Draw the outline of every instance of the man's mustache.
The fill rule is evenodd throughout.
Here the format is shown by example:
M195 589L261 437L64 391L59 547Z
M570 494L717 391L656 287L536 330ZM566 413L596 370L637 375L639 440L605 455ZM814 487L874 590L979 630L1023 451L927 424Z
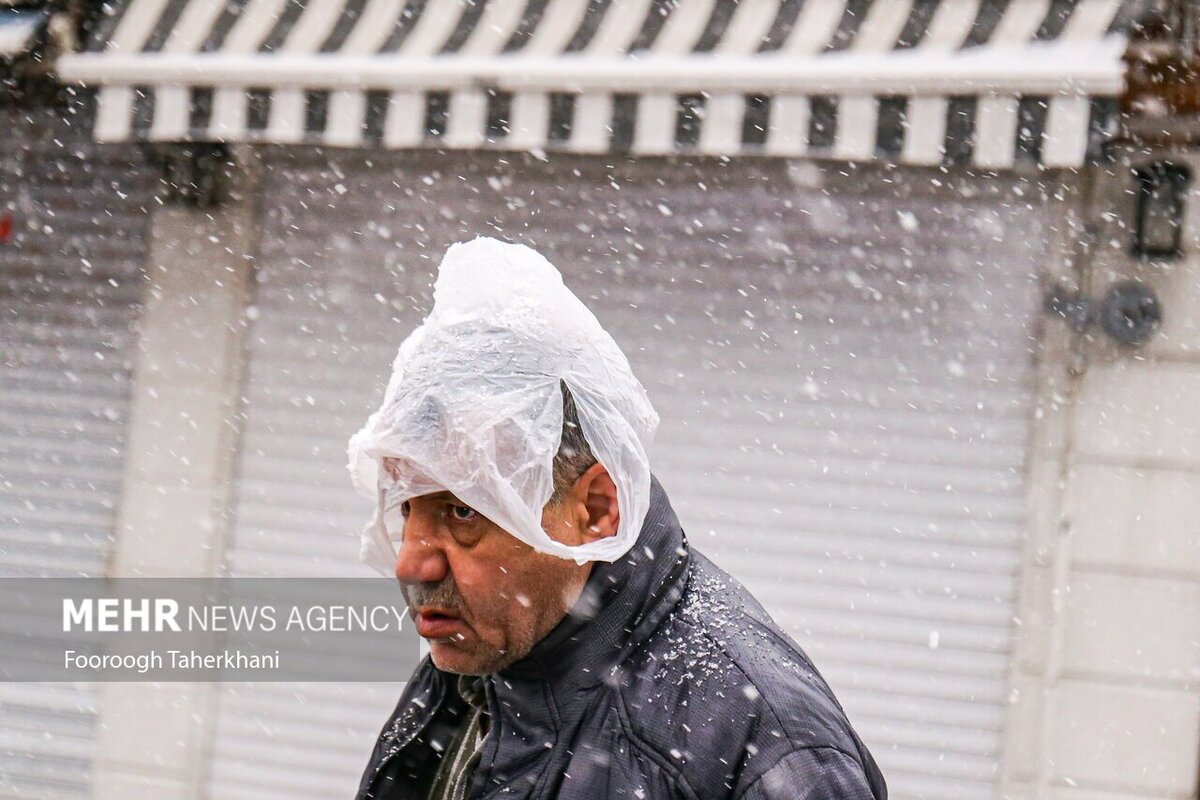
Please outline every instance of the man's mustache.
M461 595L452 576L448 576L442 581L411 584L401 584L401 592L408 606L414 609L422 607L434 607L461 614L465 605Z

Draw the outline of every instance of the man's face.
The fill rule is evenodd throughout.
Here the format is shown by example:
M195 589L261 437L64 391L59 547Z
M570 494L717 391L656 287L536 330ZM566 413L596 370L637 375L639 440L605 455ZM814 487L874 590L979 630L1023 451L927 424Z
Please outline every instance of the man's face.
M524 657L560 621L580 595L592 566L541 553L514 537L446 491L412 498L403 505L404 529L395 571L419 634L428 640L434 664L440 669L459 674L490 674ZM588 496L578 482L562 501L545 506L541 525L553 539L573 545L594 539L604 528L591 523ZM615 526L615 489L612 521Z

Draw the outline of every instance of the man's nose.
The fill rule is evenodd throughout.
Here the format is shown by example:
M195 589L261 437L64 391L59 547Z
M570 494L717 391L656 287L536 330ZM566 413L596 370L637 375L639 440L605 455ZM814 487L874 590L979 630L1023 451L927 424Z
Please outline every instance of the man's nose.
M405 520L395 566L395 575L401 582L410 584L439 582L448 575L448 562L444 552L435 539L430 525L423 520L422 516L414 511Z

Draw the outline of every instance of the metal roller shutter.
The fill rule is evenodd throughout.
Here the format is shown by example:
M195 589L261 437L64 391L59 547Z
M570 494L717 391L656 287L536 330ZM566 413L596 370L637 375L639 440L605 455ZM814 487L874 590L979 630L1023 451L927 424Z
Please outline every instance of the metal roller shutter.
M8 109L0 147L0 208L7 234L0 246L0 557L0 576L102 576L116 520L137 317L141 293L142 242L153 188L132 147L97 148L72 127L73 118ZM88 797L95 708L93 684L9 684L0 684L0 797Z
M880 762L896 798L991 798L998 764L1018 551L1024 518L1023 475L1033 383L1032 330L1047 209L1014 179L990 179L986 187L940 172L829 171L823 189L794 184L782 163L747 160L698 166L656 159L607 168L602 160L418 154L321 156L273 157L264 196L279 199L264 228L257 316L250 351L245 450L231 568L254 574L342 574L356 569L357 534L368 512L350 490L342 466L345 441L378 402L396 346L428 309L433 270L449 243L479 234L502 235L542 249L623 346L664 419L652 458L694 544L742 578L817 662ZM343 703L337 761L327 760L328 729L281 722L283 713L311 696L319 706L331 695L301 693L223 711L214 772L214 797L266 796L248 788L245 747L258 740L254 757L278 763L298 798L353 784L392 701L373 686L360 703ZM272 743L253 733L255 722L270 727ZM311 752L305 767L283 753Z

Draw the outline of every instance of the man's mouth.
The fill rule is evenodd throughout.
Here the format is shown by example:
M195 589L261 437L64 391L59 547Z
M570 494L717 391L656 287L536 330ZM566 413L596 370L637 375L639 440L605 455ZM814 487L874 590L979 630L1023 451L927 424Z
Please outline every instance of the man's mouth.
M417 634L426 639L441 639L448 638L461 631L464 623L458 613L449 610L433 607L424 607L414 612Z

